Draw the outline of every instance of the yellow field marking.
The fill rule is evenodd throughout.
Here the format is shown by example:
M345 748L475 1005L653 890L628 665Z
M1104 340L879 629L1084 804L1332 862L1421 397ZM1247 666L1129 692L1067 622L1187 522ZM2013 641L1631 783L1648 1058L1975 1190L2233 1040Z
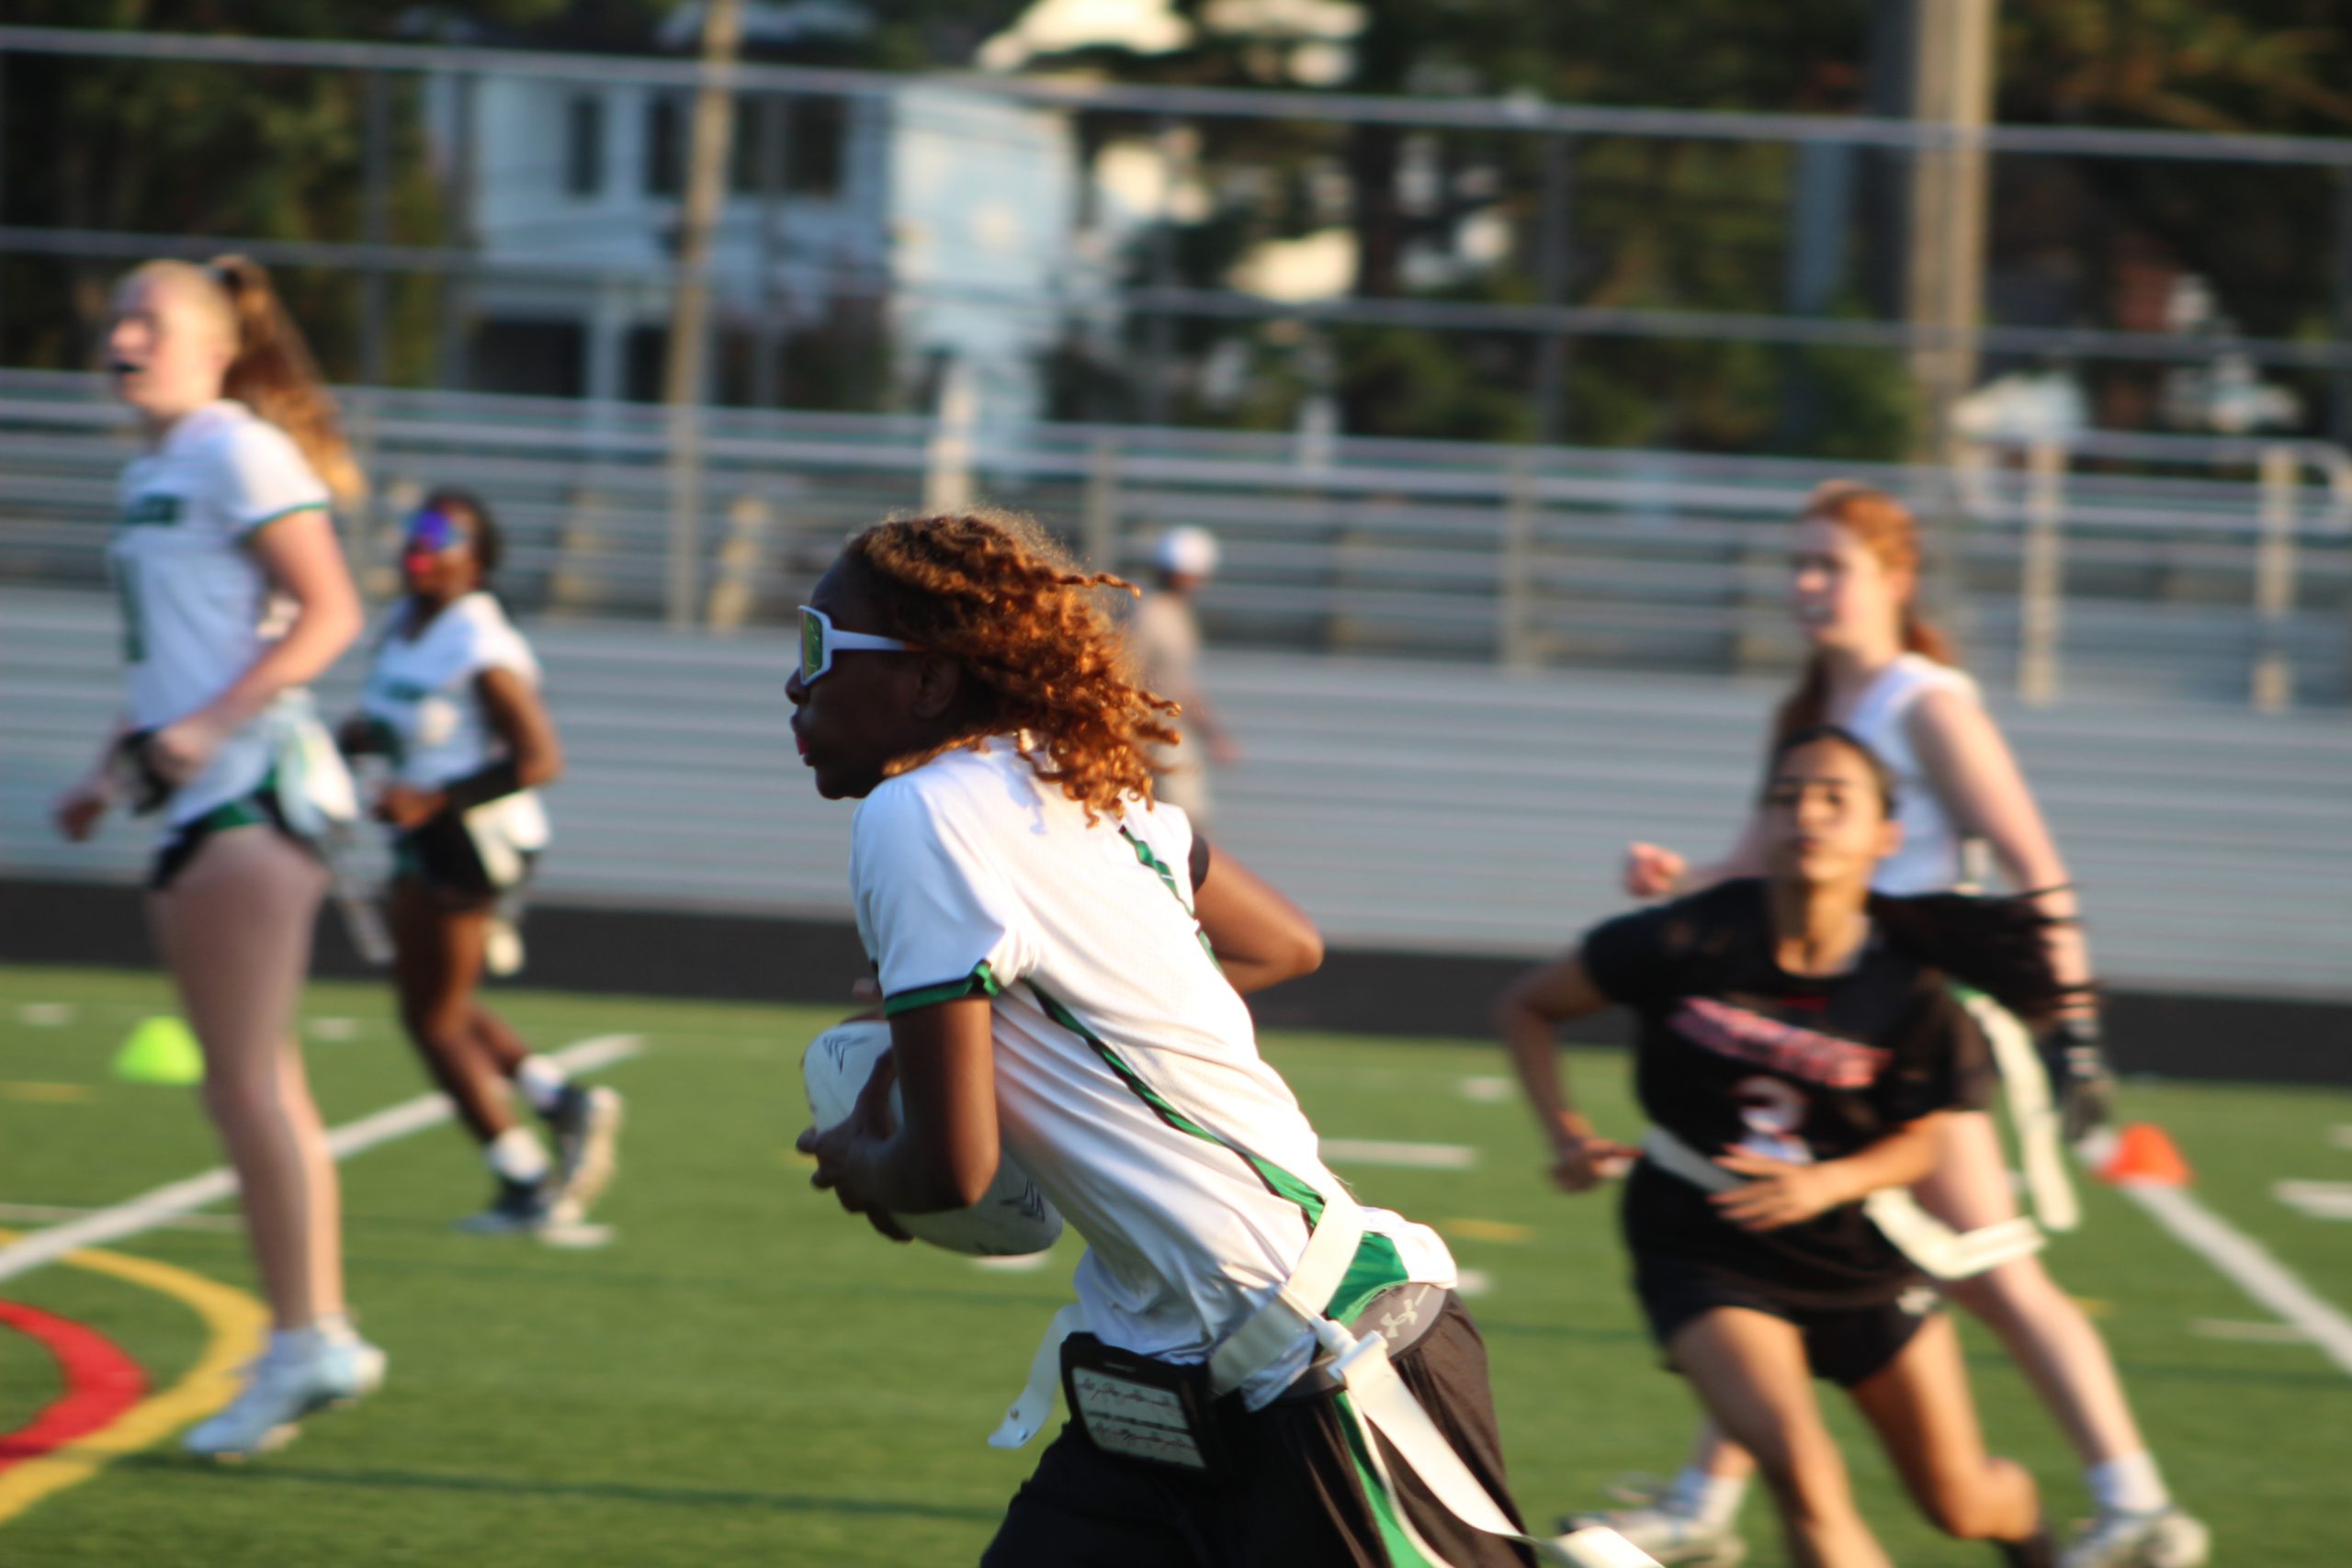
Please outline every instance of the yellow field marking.
M1508 1243L1525 1242L1536 1235L1534 1227L1523 1224L1471 1218L1453 1218L1442 1222L1438 1228L1443 1233L1467 1239Z
M262 1351L269 1321L268 1312L249 1294L175 1266L104 1250L83 1248L58 1260L170 1295L198 1314L209 1330L208 1343L196 1363L173 1386L145 1399L106 1427L51 1453L0 1472L0 1525L50 1495L88 1480L115 1459L147 1447L182 1427L224 1407L238 1393L238 1370ZM12 1233L0 1232L0 1243L12 1238Z
M0 1082L0 1099L37 1103L68 1103L87 1101L96 1098L96 1091L87 1086L74 1084L35 1082Z

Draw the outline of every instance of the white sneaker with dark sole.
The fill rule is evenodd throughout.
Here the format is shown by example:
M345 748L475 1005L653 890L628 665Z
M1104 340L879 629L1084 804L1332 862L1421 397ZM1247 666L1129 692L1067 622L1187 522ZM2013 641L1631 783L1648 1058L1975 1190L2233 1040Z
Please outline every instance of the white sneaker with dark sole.
M300 1419L319 1410L348 1404L382 1386L388 1359L381 1349L357 1338L336 1340L315 1338L307 1349L287 1352L270 1350L245 1368L245 1386L229 1405L186 1434L182 1440L185 1450L201 1457L234 1461L269 1451L293 1439Z
M455 1221L455 1229L473 1235L535 1234L543 1230L554 1217L558 1205L549 1181L522 1181L500 1176L492 1201L481 1211Z
M2211 1531L2203 1523L2175 1506L2143 1514L2106 1509L2086 1524L2059 1555L2060 1568L2203 1568L2210 1559Z
M1564 1534L1598 1526L1614 1530L1665 1568L1736 1568L1747 1555L1746 1542L1729 1528L1709 1524L1688 1513L1657 1504L1645 1504L1615 1509L1589 1511L1562 1517L1557 1528Z

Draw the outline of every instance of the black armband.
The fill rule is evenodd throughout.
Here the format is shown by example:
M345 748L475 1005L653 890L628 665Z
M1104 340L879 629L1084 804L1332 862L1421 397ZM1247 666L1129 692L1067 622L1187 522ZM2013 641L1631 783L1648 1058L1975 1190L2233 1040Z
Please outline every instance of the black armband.
M1212 857L1211 848L1206 838L1196 832L1187 858L1187 868L1193 890L1197 893L1206 878L1209 872Z
M160 729L159 726L123 734L118 740L109 759L109 771L116 784L129 795L131 815L143 816L157 810L170 798L175 787L156 770L146 748Z
M510 758L492 763L442 786L441 792L448 802L449 810L460 813L497 799L518 793L524 788L516 763Z

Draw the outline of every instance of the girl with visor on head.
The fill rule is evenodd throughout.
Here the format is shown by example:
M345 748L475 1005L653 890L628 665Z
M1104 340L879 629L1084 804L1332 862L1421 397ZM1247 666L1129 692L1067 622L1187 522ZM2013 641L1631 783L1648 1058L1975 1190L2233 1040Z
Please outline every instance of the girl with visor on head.
M1319 1159L1316 1135L1283 1079L1261 1058L1244 995L1316 968L1322 943L1306 916L1152 795L1148 749L1170 740L1172 704L1139 689L1097 591L1126 584L1081 570L1033 523L999 513L896 518L854 536L802 610L801 666L787 683L795 738L820 795L857 799L850 880L861 938L876 964L893 1044L846 1120L801 1134L820 1187L899 1240L892 1215L961 1209L988 1189L1001 1154L1014 1157L1089 1246L1026 1386L992 1442L1019 1447L1051 1414L1056 1372L1089 1392L1015 1498L982 1562L1000 1568L1118 1563L1124 1568L1364 1568L1382 1563L1499 1566L1532 1561L1508 1499L1480 1339L1453 1293L1455 1267L1437 1234L1390 1212L1362 1208ZM1142 1436L1119 1412L1146 1406L1182 1414Z
M2052 1017L2070 998L2050 969L2041 915L2030 901L1873 895L1872 872L1901 840L1893 776L1851 733L1818 725L1784 738L1772 757L1754 832L1767 872L1599 926L1570 955L1529 975L1499 1002L1496 1018L1553 1150L1555 1182L1576 1193L1633 1159L1622 1215L1641 1306L1670 1366L1685 1375L1721 1429L1757 1458L1780 1508L1792 1559L1804 1568L1887 1568L1889 1561L1862 1521L1809 1382L1818 1377L1843 1387L1872 1427L1921 1511L1950 1535L1996 1542L2010 1568L2048 1568L2052 1554L2033 1480L2015 1463L1985 1455L1953 1329L1879 1206L1933 1168L1942 1122L1980 1104L1992 1078L1986 1043L1948 984L1963 977L2031 1018ZM1653 1125L1638 1150L1598 1136L1567 1098L1553 1031L1614 1004L1637 1014L1635 1088Z
M481 1149L496 1182L491 1205L460 1224L472 1232L530 1232L556 1240L583 1235L574 1228L612 1178L624 1102L615 1089L574 1084L558 1064L531 1051L506 1022L479 999L478 987L504 900L517 896L549 832L536 790L558 778L563 766L556 731L540 694L540 665L489 586L501 557L501 536L489 507L469 491L435 491L408 522L401 563L407 594L390 609L356 713L340 734L346 753L382 756L392 771L374 811L394 832L390 917L401 1016L410 1038ZM555 1157L511 1110L509 1084L545 1122L556 1143Z
M1826 721L1849 729L1891 768L1900 793L1901 846L1877 866L1873 887L1897 896L1949 890L1971 882L1971 851L1987 848L2010 886L2041 910L2051 968L2071 989L2069 1004L2037 1024L2042 1070L2036 1070L2035 1039L1993 998L1963 992L1964 1002L1992 1042L2021 1146L2028 1189L2052 1228L2069 1229L2076 1217L2059 1148L2103 1121L2108 1088L2089 957L2068 872L2018 764L1945 637L1917 610L1922 550L1916 519L1891 495L1836 480L1815 491L1795 527L1791 610L1814 651L1798 686L1775 716L1776 739ZM2018 1238L2007 1256L1944 1286L1951 1298L1994 1330L2078 1453L2098 1515L2063 1553L2063 1568L2199 1568L2210 1551L2206 1528L2174 1504L2097 1328L2033 1254L2041 1235L2021 1215L1992 1116L1969 1110L1939 1120L1935 1162L1914 1190L1920 1207L1965 1235ZM1634 1508L1598 1514L1668 1563L1729 1564L1742 1551L1733 1527L1751 1467L1737 1447L1704 1430L1683 1471L1665 1495ZM1768 818L1758 811L1727 857L1698 867L1672 851L1642 842L1630 846L1624 888L1638 897L1692 892L1763 871Z
M273 1323L271 1338L232 1402L184 1437L192 1452L225 1459L254 1454L288 1439L304 1416L374 1391L387 1359L355 1332L344 1293L338 1179L293 1032L317 911L330 880L314 841L350 809L350 781L314 716L306 689L358 634L362 616L329 509L364 490L308 352L261 266L227 256L207 266L165 260L139 266L117 288L107 344L114 390L141 416L146 448L125 467L108 562L124 614L126 697L119 730L99 766L58 802L57 826L68 840L84 840L123 795L164 823L147 897L150 924L205 1061L201 1097L239 1179L242 1214Z

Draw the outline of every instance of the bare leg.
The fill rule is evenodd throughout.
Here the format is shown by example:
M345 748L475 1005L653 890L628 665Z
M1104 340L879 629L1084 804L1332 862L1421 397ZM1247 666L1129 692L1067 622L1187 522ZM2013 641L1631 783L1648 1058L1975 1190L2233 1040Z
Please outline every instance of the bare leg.
M1939 1314L1927 1322L1890 1363L1850 1391L1856 1404L1875 1428L1914 1501L1939 1529L1958 1539L2018 1542L2037 1534L2042 1523L2038 1492L2030 1476L2012 1461L1987 1455L1963 1370L1957 1335L1950 1319Z
M2037 1257L2027 1257L1947 1287L1947 1293L1996 1332L2088 1467L2144 1451L2145 1446L2107 1348L2081 1307L2052 1280ZM1924 1207L1959 1230L1976 1229L2017 1216L2007 1166L1992 1119L1972 1111L1941 1117L1937 1168L1914 1191Z
M505 1021L476 999L469 1010L469 1027L477 1048L492 1062L501 1075L511 1080L525 1059L531 1054L529 1048Z
M1821 1416L1801 1337L1793 1325L1765 1314L1736 1308L1712 1309L1674 1334L1668 1348L1675 1365L1683 1371L1725 1433L1751 1452L1779 1506L1792 1557L1803 1568L1893 1568L1855 1507L1842 1459Z
M473 1021L478 1009L472 996L481 971L489 919L488 909L452 908L437 902L424 883L405 877L393 885L390 904L395 949L395 976L403 1025L435 1082L448 1094L469 1129L485 1146L514 1124L501 1063L477 1043Z
M213 834L168 889L149 898L151 924L206 1059L201 1096L238 1178L249 1240L277 1328L291 1331L344 1310L338 1180L290 1026L309 964L313 921L328 881L323 866L272 828L248 826Z

